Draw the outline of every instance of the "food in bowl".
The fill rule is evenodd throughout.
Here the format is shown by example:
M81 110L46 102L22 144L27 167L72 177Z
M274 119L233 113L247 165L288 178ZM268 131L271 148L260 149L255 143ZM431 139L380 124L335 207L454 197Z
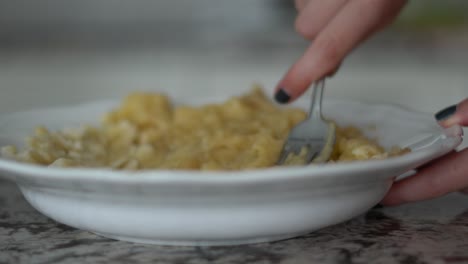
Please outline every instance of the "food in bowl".
M127 96L119 107L105 115L100 125L59 131L51 131L43 127L38 127L32 136L27 139L27 148L19 150L13 146L2 147L2 156L22 162L54 167L88 167L95 168L102 167L123 170L168 169L211 170L236 170L271 167L275 165L286 137L291 129L306 118L306 112L297 108L281 108L270 101L260 88L255 88L249 93L239 97L233 97L222 103L205 105L197 107L185 105L175 106L166 95L155 93L134 93ZM330 162L335 162L374 159L381 159L405 153L406 149L394 148L387 151L374 140L366 137L363 132L352 126L337 128L337 139Z

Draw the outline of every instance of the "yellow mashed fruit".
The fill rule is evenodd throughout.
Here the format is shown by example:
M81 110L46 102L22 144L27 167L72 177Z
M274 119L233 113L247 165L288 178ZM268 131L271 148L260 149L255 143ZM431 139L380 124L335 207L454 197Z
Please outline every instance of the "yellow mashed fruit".
M50 131L40 126L27 141L27 148L19 150L12 146L2 148L2 155L19 161L47 166L66 167L102 167L126 170L163 169L218 170L235 170L272 167L276 165L280 152L289 132L293 127L306 118L306 113L300 109L278 107L265 96L261 89L257 88L242 96L231 98L222 103L199 106L174 106L166 95L154 93L134 93L127 96L118 108L105 115L100 125L61 131ZM387 152L373 140L366 138L360 130L354 127L338 127L336 141L330 162L373 159L379 159L401 154L406 151L396 148Z

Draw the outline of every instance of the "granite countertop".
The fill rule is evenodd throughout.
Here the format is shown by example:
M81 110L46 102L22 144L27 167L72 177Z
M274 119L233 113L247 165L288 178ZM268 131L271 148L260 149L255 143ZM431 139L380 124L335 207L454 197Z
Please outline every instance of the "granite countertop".
M365 214L350 221L314 232L306 236L272 243L225 247L176 247L145 245L116 241L101 237L60 224L40 214L27 203L16 186L11 182L0 181L0 263L165 263L292 263L296 264L327 263L345 264L352 263L398 263L407 264L428 263L468 263L468 197L461 194L451 194L440 199L399 207L374 209Z

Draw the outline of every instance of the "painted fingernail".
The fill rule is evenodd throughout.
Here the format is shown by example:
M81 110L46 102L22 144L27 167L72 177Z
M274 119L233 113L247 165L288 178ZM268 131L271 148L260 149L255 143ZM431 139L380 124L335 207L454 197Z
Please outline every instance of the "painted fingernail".
M446 108L440 111L435 114L435 119L436 117L437 121L443 121L448 119L455 114L455 113L457 109L457 105L453 105L451 106Z
M380 204L375 205L372 209L379 209L385 207L383 205L379 203Z
M281 89L276 92L275 97L274 97L277 102L283 104L287 103L290 99L290 96L282 89Z

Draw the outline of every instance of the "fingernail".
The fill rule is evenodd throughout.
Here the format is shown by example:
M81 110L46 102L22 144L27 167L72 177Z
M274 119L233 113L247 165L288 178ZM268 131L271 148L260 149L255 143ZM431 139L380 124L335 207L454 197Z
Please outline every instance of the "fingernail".
M435 114L435 119L436 117L437 121L443 121L448 119L455 114L455 113L457 109L457 105L453 105L451 106L446 108L440 111Z
M383 205L379 203L380 204L375 205L372 209L379 209L385 207Z
M274 97L277 102L283 104L287 103L290 99L290 97L282 88L276 92L275 97Z

